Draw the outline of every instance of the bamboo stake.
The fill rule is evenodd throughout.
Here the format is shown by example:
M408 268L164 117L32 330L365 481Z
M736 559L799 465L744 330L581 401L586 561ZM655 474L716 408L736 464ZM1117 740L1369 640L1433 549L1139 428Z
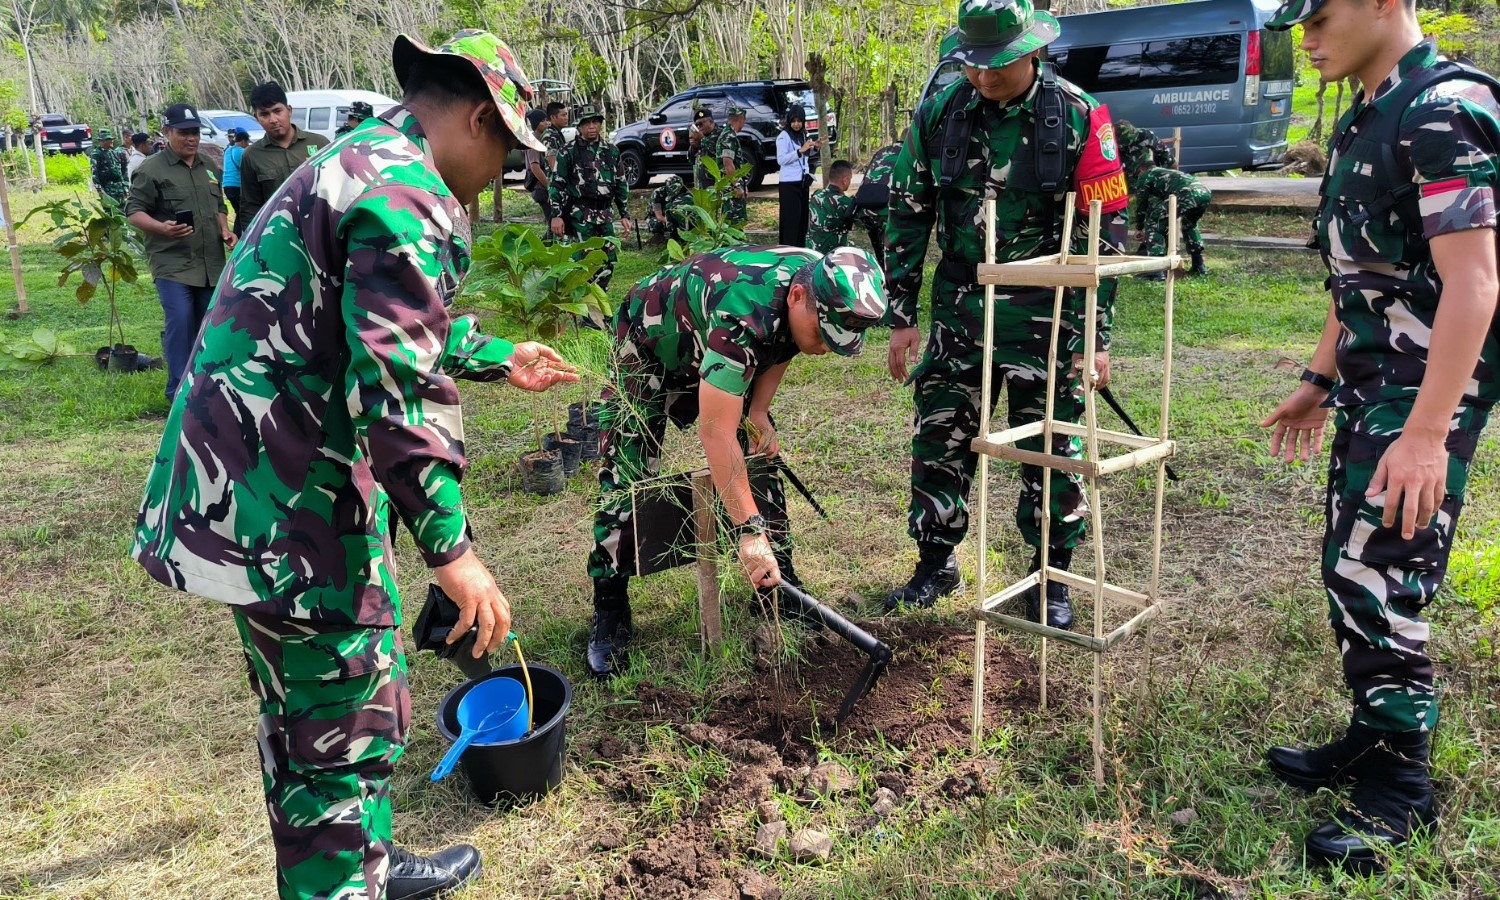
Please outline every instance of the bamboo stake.
M1087 457L1091 460L1098 461L1097 407L1095 395L1095 376L1098 297L1096 288L1089 288L1086 295L1084 330L1084 363L1082 377L1085 405ZM1092 538L1095 560L1094 622L1093 637L1096 642L1103 640L1104 583L1106 576L1103 543L1102 511L1097 476L1088 477L1089 502L1091 506ZM1102 654L1096 652L1093 663L1093 742L1096 783L1103 785L1102 670ZM1100 218L1103 210L1098 200L1090 202L1088 244L1090 263L1098 264Z
M991 362L995 285L986 284L984 290L984 330L981 345L983 349L980 415L980 433L987 436L990 432L993 368ZM986 623L984 619L975 619L975 650L972 707L972 736L973 750L977 755L982 740L986 665ZM979 453L979 524L977 572L978 596L981 607L987 594L988 508L988 484L989 454ZM984 207L985 225L985 261L993 264L995 257L993 232L995 216L995 200L991 196L986 198Z
M16 316L23 315L28 311L28 306L22 272L20 253L16 231L10 208L7 182L2 167L0 167L0 219L4 223L17 300Z
M705 656L717 655L722 644L722 615L716 558L716 530L714 518L714 490L711 475L694 475L692 480L693 502L693 517L697 550L696 570L698 586L700 639L702 651Z
M1059 360L1060 326L1066 289L1061 284L1055 287L1053 314L1049 339L1047 386L1045 397L1042 436L1042 452L1051 456L1055 434L1055 405ZM1041 511L1038 586L1040 621L1043 626L1049 625L1046 598L1050 560L1051 488L1054 471L1051 466L1043 466L1040 505ZM1071 249L1076 195L1071 193L1066 196L1059 255L1060 260L1066 258ZM1040 708L1046 710L1048 702L1049 646L1045 634L1041 640L1039 665L1040 683Z
M1176 268L1167 269L1164 305L1164 354L1158 436L1165 444L1169 431L1169 417L1173 356L1173 324ZM1157 464L1154 504L1151 577L1148 594L1154 605L1162 602L1160 590L1161 556L1163 536L1163 513L1165 486L1165 456ZM1154 632L1147 619L1142 635L1145 669L1141 682L1141 693L1143 697L1148 694L1153 670ZM1168 235L1167 256L1176 258L1179 238L1179 224L1176 214L1176 196L1168 197L1169 230Z

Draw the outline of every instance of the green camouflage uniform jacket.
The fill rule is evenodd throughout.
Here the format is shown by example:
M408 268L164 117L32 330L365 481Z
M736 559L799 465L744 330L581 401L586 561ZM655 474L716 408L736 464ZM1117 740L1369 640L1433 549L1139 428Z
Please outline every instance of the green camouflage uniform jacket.
M820 253L827 253L848 243L849 230L855 222L856 214L853 197L833 185L822 187L812 195L809 206L808 246Z
M682 215L683 208L692 204L693 199L683 179L679 176L672 176L666 182L655 189L652 194L650 204L652 212L648 219L649 229L655 233L667 233L671 231L686 229L690 224ZM657 221L653 212L659 208L667 218L669 224L663 225Z
M703 381L729 393L744 396L756 374L792 359L798 352L787 320L787 293L795 272L820 256L809 249L777 246L728 248L697 255L637 283L617 310L614 331L618 343L628 341L640 355L661 363L665 390L673 393L690 391Z
M752 161L751 153L741 138L741 134L726 124L718 128L704 142L712 144L703 151L710 154L721 170L721 175L726 175ZM738 188L747 187L747 180L742 177L731 186ZM722 159L727 156L733 159L733 168L725 168Z
M889 187L894 173L895 163L901 149L901 143L893 143L882 148L873 155L867 167L863 182L881 184ZM888 205L871 209L859 209L857 215L866 228L882 233L887 221Z
M1402 79L1438 61L1434 44L1424 41L1402 57L1394 73L1366 97L1362 94L1338 122L1325 176L1326 208L1316 224L1317 238L1330 271L1333 299L1342 329L1337 348L1339 384L1331 398L1335 406L1348 407L1383 401L1414 399L1427 369L1427 353L1442 288L1427 241L1442 234L1497 225L1496 186L1500 181L1500 121L1493 96L1485 85L1462 79L1441 82L1424 92L1402 115L1396 161L1419 187L1420 234L1409 233L1395 209L1357 225L1356 219L1373 183L1371 161L1359 159L1351 144L1359 130L1352 124L1367 102L1379 106ZM1462 403L1487 407L1500 398L1500 345L1491 329Z
M346 625L390 627L400 623L390 525L400 515L428 566L440 566L461 556L471 544L458 483L467 465L456 376L495 381L507 377L511 344L479 334L471 316L450 320L447 308L469 266L470 224L461 205L441 180L418 122L407 110L397 107L296 172L277 189L232 256L203 324L194 359L171 411L139 513L132 554L158 582L255 612Z
M1177 165L1175 154L1169 146L1162 142L1150 130L1138 128L1128 122L1115 123L1115 138L1127 177L1133 179L1133 174L1141 168L1143 160L1149 166L1176 169ZM1130 188L1134 193L1134 184Z
M548 152L555 158L565 149L567 142L562 130L549 123L540 137L547 148L547 153L542 154L542 166L550 181L553 174L554 164L548 162Z
M1059 77L1066 109L1068 156L1076 162L1070 180L1054 192L1042 192L1034 161L1033 139L1041 79L1037 77L1027 94L1006 106L985 100L974 90L968 107L976 117L965 165L952 187L939 188L943 136L951 99L967 83L961 79L921 104L894 166L888 212L886 270L889 277L893 327L916 327L925 260L934 223L944 256L966 266L984 262L984 200L987 194L996 197L996 261L1003 263L1059 252L1066 193L1075 190L1082 213L1076 216L1071 252L1086 252L1087 201L1100 198L1107 208L1121 203L1127 195L1107 111L1080 89ZM933 286L934 333L928 347L941 355L968 352L982 341L982 292L977 285L956 284L939 273ZM1064 309L1069 352L1082 352L1084 291L1073 290ZM1108 349L1116 279L1107 279L1099 289L1098 346ZM1122 208L1103 214L1101 229L1116 246L1124 242L1126 224ZM1001 287L1002 294L1017 297L1050 296L1050 289Z
M89 153L92 172L92 180L102 194L112 199L123 210L129 185L124 153L118 149L107 149L96 146Z
M621 217L627 216L628 188L619 171L620 157L618 149L602 137L587 143L580 135L559 154L549 189L549 197L554 209L567 212L565 217L574 224L602 224L612 222L611 205L617 208Z

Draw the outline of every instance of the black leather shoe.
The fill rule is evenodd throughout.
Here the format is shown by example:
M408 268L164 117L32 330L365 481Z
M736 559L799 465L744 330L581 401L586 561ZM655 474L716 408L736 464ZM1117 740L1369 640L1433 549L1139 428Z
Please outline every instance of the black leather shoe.
M1208 274L1204 258L1204 251L1200 249L1189 252L1191 255L1191 267L1188 271L1188 276L1203 276Z
M884 603L885 612L894 612L903 606L922 608L931 608L938 598L952 593L960 583L960 579L956 555L951 547L944 546L939 550L923 549L913 575L906 585L887 596Z
M1321 746L1305 749L1281 746L1269 748L1265 755L1269 769L1280 780L1288 785L1312 792L1325 788L1336 788L1355 780L1360 766L1368 761L1377 767L1387 752L1379 745L1383 733L1354 722L1342 737Z
M440 851L429 857L419 856L396 846L391 849L389 870L385 897L389 900L420 900L437 897L461 887L481 873L481 858L478 849L466 844L461 844Z
M1047 625L1065 630L1070 629L1074 618L1068 585L1050 579L1047 585ZM1031 621L1040 623L1040 589L1034 585L1024 593L1026 618Z
M1166 280L1167 276L1165 272L1161 271L1154 272L1138 273L1134 277L1139 280L1155 282L1162 282Z
M586 651L586 665L590 674L599 679L605 679L613 676L624 657L627 646L633 634L630 609L626 607L621 609L596 610L591 626L590 637Z
M1403 847L1418 830L1435 830L1438 820L1427 764L1427 737L1425 733L1386 735L1387 754L1378 761L1370 761L1363 768L1364 775L1351 793L1349 806L1312 832L1305 841L1306 855L1311 859L1339 866L1354 874L1370 874L1383 870L1387 854Z

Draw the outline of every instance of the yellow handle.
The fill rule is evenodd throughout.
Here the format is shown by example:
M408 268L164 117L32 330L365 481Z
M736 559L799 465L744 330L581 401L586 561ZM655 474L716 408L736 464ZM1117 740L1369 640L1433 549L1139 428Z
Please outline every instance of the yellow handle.
M512 636L511 640L514 645L515 653L522 670L524 684L526 689L528 718L526 731L529 735L532 730L534 715L534 696L528 668L518 638Z

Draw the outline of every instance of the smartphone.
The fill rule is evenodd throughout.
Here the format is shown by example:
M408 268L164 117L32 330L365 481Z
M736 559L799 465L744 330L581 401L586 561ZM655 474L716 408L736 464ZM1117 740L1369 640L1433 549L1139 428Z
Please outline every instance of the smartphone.
M194 227L194 215L192 209L182 209L174 212L173 217L174 221L180 225L186 225L190 227Z

